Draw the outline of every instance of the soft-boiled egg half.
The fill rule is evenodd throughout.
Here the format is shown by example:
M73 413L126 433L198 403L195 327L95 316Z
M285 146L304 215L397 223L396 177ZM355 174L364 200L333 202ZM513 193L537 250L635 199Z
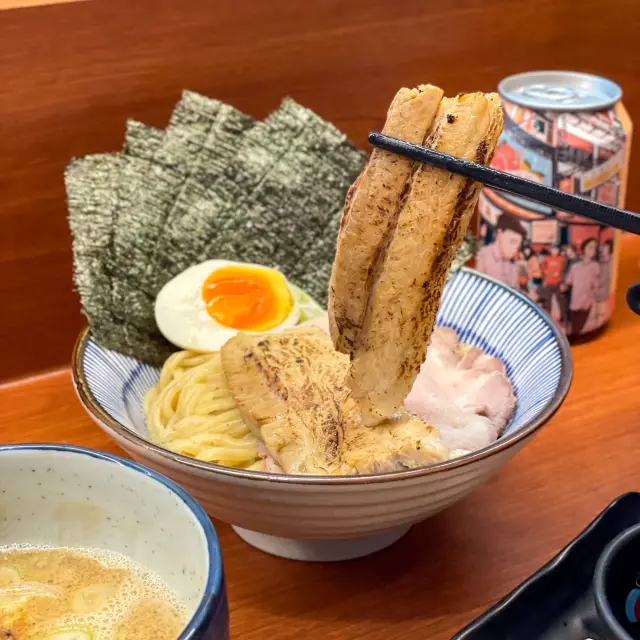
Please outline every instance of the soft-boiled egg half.
M299 318L298 303L284 275L277 270L259 265L221 260L210 260L189 268L173 278L159 292L155 305L155 318L159 329L166 339L180 348L206 352L219 350L228 340L239 332L258 333L278 332L296 325Z

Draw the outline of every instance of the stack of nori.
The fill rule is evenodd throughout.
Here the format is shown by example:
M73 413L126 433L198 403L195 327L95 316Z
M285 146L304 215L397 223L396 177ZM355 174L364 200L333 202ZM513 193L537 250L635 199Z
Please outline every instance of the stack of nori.
M161 364L174 348L160 335L154 320L154 300L160 288L175 275L191 265L213 257L259 263L280 268L288 278L323 303L335 246L335 231L346 192L365 164L365 157L330 124L288 98L265 122L258 122L223 103L186 91L163 132L135 122L129 122L123 152L91 156L72 161L65 174L73 244L75 280L94 338L104 346L155 364Z
M193 264L213 258L252 262L279 268L292 281L324 305L335 249L335 242L346 191L361 171L366 159L336 128L289 98L264 122L257 122L227 104L185 91L166 130L157 130L133 121L128 123L123 152L89 156L72 161L65 174L73 247L75 280L94 338L104 346L159 366L174 349L159 333L154 318L154 297L167 281Z

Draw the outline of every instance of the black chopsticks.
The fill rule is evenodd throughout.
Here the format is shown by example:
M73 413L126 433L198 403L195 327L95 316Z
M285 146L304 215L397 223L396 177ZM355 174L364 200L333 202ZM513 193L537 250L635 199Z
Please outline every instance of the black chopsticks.
M512 193L566 212L574 213L599 223L640 235L640 215L632 212L611 207L522 178L468 161L425 147L387 136L377 132L370 132L368 140L372 145L411 159L430 164L477 181L497 190Z

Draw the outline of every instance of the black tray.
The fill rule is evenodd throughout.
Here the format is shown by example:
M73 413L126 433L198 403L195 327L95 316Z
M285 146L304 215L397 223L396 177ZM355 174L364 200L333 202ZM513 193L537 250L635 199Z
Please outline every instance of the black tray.
M598 558L610 541L625 530L640 522L640 493L628 493L621 496L612 503L577 537L552 560L503 599L456 635L452 640L583 640L600 637L593 628L596 615L593 599L592 578Z

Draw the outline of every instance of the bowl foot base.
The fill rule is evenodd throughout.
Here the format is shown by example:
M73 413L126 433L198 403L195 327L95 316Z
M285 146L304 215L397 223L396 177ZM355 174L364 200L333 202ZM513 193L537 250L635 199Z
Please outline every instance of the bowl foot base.
M365 537L348 539L293 539L274 536L232 526L236 533L248 544L264 552L280 557L294 560L318 562L331 562L355 559L377 552L393 544L402 538L409 530L411 526L404 526L395 528Z

